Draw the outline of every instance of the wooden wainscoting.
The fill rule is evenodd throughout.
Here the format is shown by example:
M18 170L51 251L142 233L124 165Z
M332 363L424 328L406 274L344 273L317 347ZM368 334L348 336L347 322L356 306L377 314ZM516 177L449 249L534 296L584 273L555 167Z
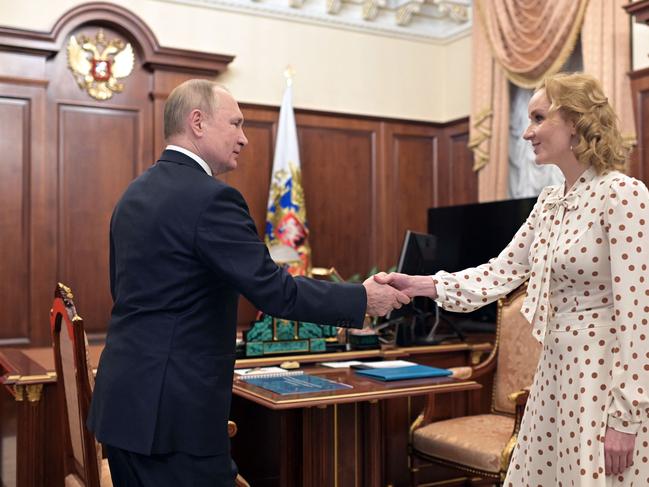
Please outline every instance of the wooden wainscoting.
M649 152L646 147L649 142L649 68L645 68L629 73L631 84L637 141L637 145L633 153L631 158L629 171L630 175L642 180L645 184L649 184ZM639 0L641 1L630 2L623 7L635 22L647 25L649 24L649 0Z
M406 229L427 232L427 208L477 201L477 176L472 172L473 156L466 146L468 139L468 120L463 119L445 124L421 123L296 109L296 119L313 263L317 266L335 266L344 278L356 273L365 274L375 265L385 270L396 264ZM263 235L276 129L279 112L277 107L241 104L249 144L240 157L238 169L223 176L226 181L241 191L248 203L259 233ZM243 300L239 310L239 327L246 328L255 315L254 307Z
M468 138L468 120L463 119L443 124L412 122L296 109L296 117L303 179L314 266L335 266L344 277L369 271L374 264L386 269L396 263L406 228L426 233L428 207L477 202L477 177L472 170L473 158L466 146ZM263 234L278 112L278 108L242 104L249 145L242 154L237 170L224 176L225 180L240 190L248 202L259 232Z
M637 145L631 157L630 174L635 177L642 180L649 185L649 150L647 150L649 142L649 67L641 70L635 71L630 74L633 97L633 106L636 125Z

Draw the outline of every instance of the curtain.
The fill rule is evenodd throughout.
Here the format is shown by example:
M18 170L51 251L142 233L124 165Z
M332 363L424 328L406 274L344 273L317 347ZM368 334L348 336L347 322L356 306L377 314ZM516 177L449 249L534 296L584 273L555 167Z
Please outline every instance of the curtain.
M557 72L566 61L573 49L581 27L588 0L476 0L475 5L477 9L479 20L483 23L492 53L513 83L524 88L534 88L545 76Z
M472 85L473 89L471 110L469 148L474 152L474 170L479 171L478 178L479 201L488 201L496 199L507 192L507 166L487 163L491 160L507 160L507 143L499 134L507 134L509 119L509 104L508 83L504 72L490 53L485 32L481 23L474 19L473 28L473 58Z
M590 0L582 28L582 43L584 71L593 74L602 82L603 88L619 118L621 131L626 140L633 144L637 142L633 115L631 85L627 74L631 69L631 54L630 50L631 20L622 7L628 4L628 0Z
M474 170L479 171L479 201L486 201L506 198L508 191L509 99L508 80L519 86L526 88L535 87L543 77L557 72L569 57L575 45L589 0L476 0L474 4L476 13L473 24L473 63L472 84L473 90L469 145L474 152Z
M529 123L527 106L533 93L531 89L522 88L511 85L511 113L509 131L508 198L523 198L537 196L545 186L558 184L564 181L564 177L556 165L536 165L535 156L530 143L521 138Z
M545 186L560 184L565 180L559 168L553 165L536 165L535 160L535 155L529 142L524 140L522 136L529 123L528 112L528 103L533 93L532 89L522 88L510 83L510 120L509 133L508 198L517 198L537 196ZM561 67L561 71L570 72L583 71L582 51L580 42L578 39L574 49L566 63Z

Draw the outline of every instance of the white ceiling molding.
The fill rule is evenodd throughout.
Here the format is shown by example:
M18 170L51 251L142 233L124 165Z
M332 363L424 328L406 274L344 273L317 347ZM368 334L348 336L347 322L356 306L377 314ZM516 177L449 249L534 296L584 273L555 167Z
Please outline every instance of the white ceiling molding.
M315 24L391 37L444 44L470 34L473 15L472 0L158 0L173 3L190 5Z

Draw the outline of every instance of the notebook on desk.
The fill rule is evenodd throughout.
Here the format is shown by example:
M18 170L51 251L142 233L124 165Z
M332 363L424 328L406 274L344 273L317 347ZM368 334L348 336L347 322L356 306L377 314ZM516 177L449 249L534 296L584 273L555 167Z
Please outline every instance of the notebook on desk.
M375 368L369 369L356 370L357 374L384 381L391 381L423 378L451 376L451 370L416 364L402 367Z
M241 379L248 383L271 391L277 394L285 395L288 394L302 394L352 388L350 385L316 376L307 374L301 374L299 375L278 376L270 377L241 377Z
M285 376L300 375L304 374L304 370L287 370L280 367L270 366L272 367L261 367L249 368L235 369L234 373L236 377L244 379L253 377L257 378L280 377Z

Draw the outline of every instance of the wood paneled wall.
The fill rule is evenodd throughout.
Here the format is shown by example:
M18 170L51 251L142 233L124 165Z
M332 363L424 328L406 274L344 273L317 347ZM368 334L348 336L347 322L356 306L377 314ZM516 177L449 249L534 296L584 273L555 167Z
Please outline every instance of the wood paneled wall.
M0 28L0 217L0 293L3 297L1 310L0 345L46 345L50 343L48 316L55 283L59 281L69 284L75 292L80 314L86 319L88 333L101 336L105 331L111 305L108 281L108 226L113 206L130 181L147 167L162 147L161 109L168 94L174 86L191 77L214 77L224 70L233 57L161 48L148 27L129 11L113 4L91 3L76 7L63 15L49 33ZM101 28L107 40L118 38L133 45L136 59L133 71L123 82L124 91L103 102L94 99L81 89L68 67L67 44L71 35L83 35L93 38Z
M296 114L302 173L314 266L335 266L343 276L367 272L376 265L385 270L396 263L406 229L427 232L427 208L473 202L477 201L477 177L472 170L472 154L466 147L468 136L468 121L464 119L446 124L429 124L299 110ZM278 112L276 107L249 106L244 104L242 108L246 121L244 126L249 142L240 159L238 169L225 175L223 179L243 192L259 231L263 235Z
M466 146L468 139L468 121L464 119L446 124L420 123L299 110L295 111L313 266L335 267L344 278L357 273L365 276L375 265L384 271L396 264L406 229L427 232L427 208L432 207L477 202L477 176L472 170L473 158ZM240 156L238 169L223 176L226 181L241 191L248 203L259 232L263 236L277 121L279 108L241 105L246 121L244 127L250 143ZM244 330L255 315L254 307L244 301L239 310L239 324Z
M647 149L649 142L649 68L634 71L629 74L631 81L631 87L637 139L637 145L632 155L629 171L630 175L642 180L645 184L649 184L649 150ZM649 25L649 0L639 0L634 2L630 2L623 7L635 22L642 24Z
M113 206L129 182L151 164L164 146L161 123L163 103L171 89L189 77L216 76L232 58L161 48L145 24L121 7L99 3L80 6L65 14L50 33L35 33L0 28L0 182L0 292L4 296L0 344L49 345L48 313L55 281L69 283L76 295L76 303L90 333L100 338L105 331L111 306L108 282L108 225ZM297 110L296 115L311 244L315 266L336 266L343 276L368 272L374 264L386 269L396 262L405 229L425 232L427 207L477 201L477 178L471 170L472 158L466 147L468 128L466 119L448 124L430 124ZM137 65L126 82L124 92L105 102L96 101L80 90L67 67L65 47L71 33L92 36L102 27L107 38L120 37L134 44ZM223 178L244 193L259 232L263 233L279 108L244 105L245 129L250 142L239 161L239 168ZM240 306L240 325L245 326L255 315L250 304Z
M649 141L649 68L630 73L633 97L634 113L636 123L637 145L632 156L631 161L630 174L635 177L643 180L645 184L649 184Z

